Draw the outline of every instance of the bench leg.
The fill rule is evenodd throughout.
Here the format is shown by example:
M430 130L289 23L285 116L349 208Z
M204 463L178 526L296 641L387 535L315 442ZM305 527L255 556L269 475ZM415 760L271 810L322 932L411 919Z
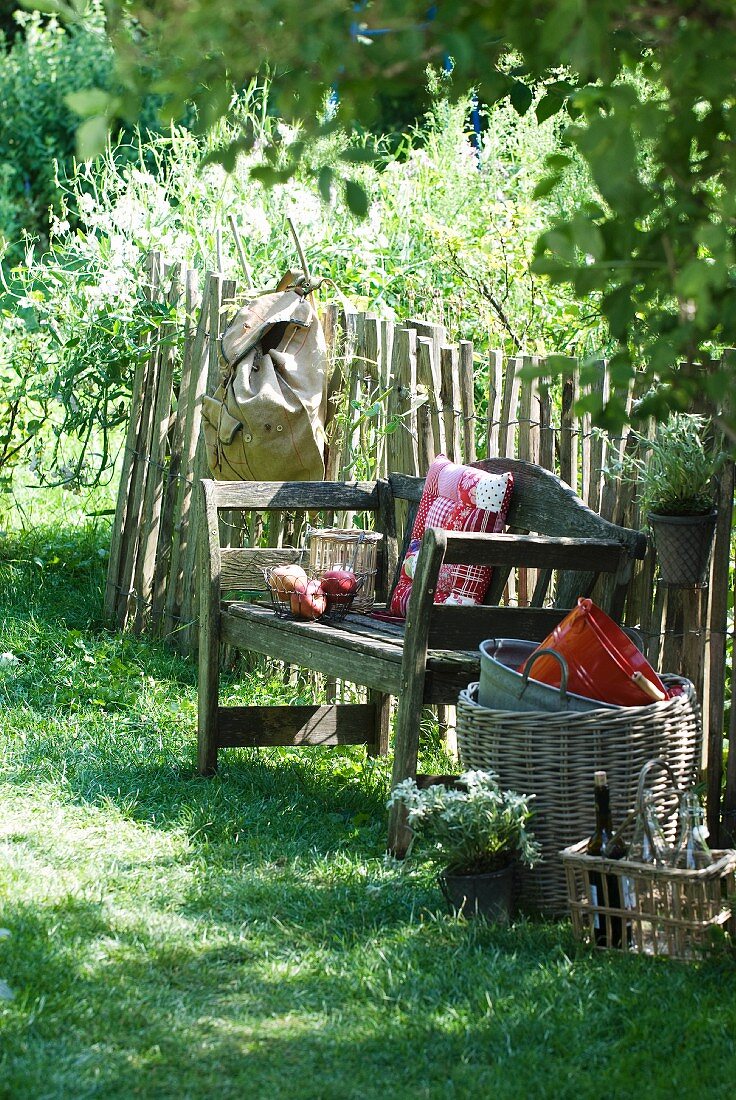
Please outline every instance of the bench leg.
M445 704L438 704L436 708L440 737L448 754L457 759L458 755L456 729L456 709L454 706Z
M391 785L392 789L406 778L416 777L418 757L420 723L422 714L421 695L415 688L414 692L404 692L399 700L396 723L395 749ZM403 859L407 852L412 835L406 824L406 812L404 807L394 805L390 810L389 821L388 849L395 858Z
M389 742L391 705L391 696L381 692L370 689L368 693L368 702L375 707L375 740L367 745L367 755L372 756L384 756L388 754Z
M218 742L218 720L220 644L216 631L200 629L198 660L198 770L201 775L208 776L214 774L217 768Z

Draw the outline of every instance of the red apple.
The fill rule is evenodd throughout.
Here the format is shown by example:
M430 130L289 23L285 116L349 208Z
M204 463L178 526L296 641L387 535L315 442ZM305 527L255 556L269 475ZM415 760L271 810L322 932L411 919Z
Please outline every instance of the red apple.
M354 593L358 586L358 582L354 572L346 569L332 569L323 573L320 580L320 584L323 591L329 595L346 596Z
M303 618L313 620L318 618L325 613L327 602L326 595L319 582L313 580L305 583L300 581L296 583L290 598L291 610L293 614Z
M305 570L297 564L288 564L273 568L268 575L268 583L272 590L280 595L292 592L296 588L297 583L306 585L308 579Z

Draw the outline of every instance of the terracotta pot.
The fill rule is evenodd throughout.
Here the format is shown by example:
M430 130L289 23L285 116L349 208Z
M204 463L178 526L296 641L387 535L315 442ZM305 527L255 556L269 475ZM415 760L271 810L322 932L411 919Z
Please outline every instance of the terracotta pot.
M498 871L478 874L462 875L443 873L439 876L440 888L452 911L465 917L481 916L490 921L507 924L511 917L513 902L514 874L514 864L512 863Z

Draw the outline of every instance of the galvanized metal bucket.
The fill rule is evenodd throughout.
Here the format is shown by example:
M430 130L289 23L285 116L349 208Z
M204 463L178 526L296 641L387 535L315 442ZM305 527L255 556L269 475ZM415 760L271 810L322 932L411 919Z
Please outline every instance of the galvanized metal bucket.
M559 712L564 711L578 712L617 709L612 705L572 693L567 691L568 667L564 657L555 650L548 648L538 649L536 643L523 639L492 639L481 642L480 676L478 698L480 705L494 709L520 712L541 711ZM560 664L560 687L546 684L531 678L531 670L535 660L542 655L549 655ZM516 668L523 664L521 674Z

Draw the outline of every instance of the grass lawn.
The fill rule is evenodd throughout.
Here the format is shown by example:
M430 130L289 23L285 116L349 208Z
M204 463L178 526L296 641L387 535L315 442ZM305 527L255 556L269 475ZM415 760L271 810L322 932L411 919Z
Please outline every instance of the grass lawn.
M299 1100L447 1097L730 1097L736 1072L736 964L730 958L690 965L611 956L576 949L568 925L521 920L509 929L452 919L426 868L406 873L383 863L387 762L366 761L361 750L225 751L218 778L203 780L195 772L195 668L160 644L112 635L99 624L106 533L59 526L0 541L0 923L11 935L0 939L0 975L16 996L0 1002L0 1098L293 1098ZM241 671L228 688L245 701L268 695L297 700L300 689ZM447 769L437 751L424 766Z

